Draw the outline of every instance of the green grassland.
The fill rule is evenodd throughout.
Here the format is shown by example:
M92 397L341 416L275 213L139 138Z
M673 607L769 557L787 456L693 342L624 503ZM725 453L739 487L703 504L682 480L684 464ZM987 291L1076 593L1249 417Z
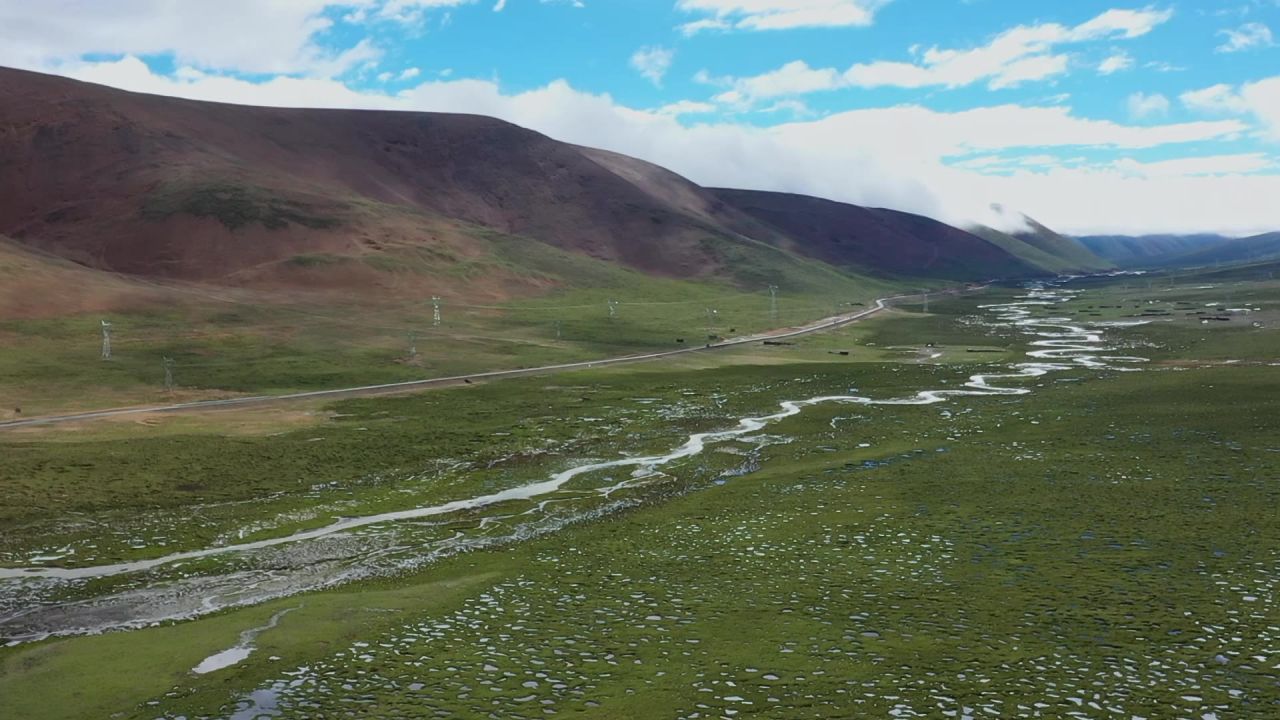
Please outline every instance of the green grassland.
M1172 717L1271 718L1280 713L1280 608L1277 604L1280 478L1280 284L1256 282L1231 285L1232 307L1258 308L1213 321L1227 286L1140 279L1086 281L1087 292L1052 312L1086 321L1148 320L1150 324L1106 330L1123 352L1151 358L1141 372L1072 370L1023 381L1031 395L961 399L933 406L819 406L774 425L750 473L731 473L742 455L708 452L670 467L667 480L635 493L629 508L519 542L446 558L425 568L149 629L0 648L0 706L23 718L376 717L913 717ZM238 524L282 516L316 501L316 484L342 497L344 512L367 512L406 502L429 503L542 477L576 459L652 452L790 398L851 390L886 397L961 384L968 375L1018 360L1029 338L978 322L983 304L1006 301L1019 291L994 288L981 296L938 300L788 346L755 347L658 366L621 367L330 404L304 427L272 434L228 435L215 416L121 435L119 429L0 435L0 492L17 501L0 518L5 556L94 538L104 557L130 557L198 545ZM166 546L136 549L80 526L190 516L195 507L203 522L170 523ZM262 631L248 660L204 676L190 669L284 609L276 627ZM422 473L457 460L467 464L457 473ZM265 534L288 532L306 520L264 527Z
M441 325L434 325L430 300L362 302L358 299L339 305L301 293L270 295L226 288L174 285L156 289L171 298L110 312L80 313L48 318L0 319L0 419L108 407L367 385L540 365L705 344L709 339L795 325L847 311L900 288L891 282L848 275L763 245L736 245L710 240L733 273L704 280L678 280L651 276L521 238L474 230L488 250L476 259L441 264L428 248L403 248L364 259L389 277L426 277L444 270L460 278L482 278L501 271L547 289L540 294L490 304L443 299ZM362 261L323 255L303 255L288 262L307 268ZM112 358L100 359L100 320L112 321ZM164 357L173 359L174 390L164 389ZM780 288L776 314L772 310L768 286Z

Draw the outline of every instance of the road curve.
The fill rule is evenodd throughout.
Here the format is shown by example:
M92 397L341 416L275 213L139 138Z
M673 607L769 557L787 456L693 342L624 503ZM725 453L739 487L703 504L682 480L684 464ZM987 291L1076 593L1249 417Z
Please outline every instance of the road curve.
M308 399L380 394L455 384L470 381L499 379L660 359L694 353L718 350L769 340L784 339L842 327L886 309L891 300L914 297L907 295L878 298L872 307L853 313L826 318L795 329L778 332L769 332L725 340L703 346L528 368L492 371L463 375L363 386L276 395L249 396L154 406L132 407L0 421L0 430L115 417L134 414L167 413Z

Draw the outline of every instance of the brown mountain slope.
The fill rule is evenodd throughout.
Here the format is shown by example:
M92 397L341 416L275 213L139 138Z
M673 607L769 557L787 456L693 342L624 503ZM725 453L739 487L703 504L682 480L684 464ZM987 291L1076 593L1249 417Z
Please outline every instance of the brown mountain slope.
M743 247L758 254L766 244L840 265L899 274L965 278L1023 273L1026 266L959 231L923 218L862 209L823 219L851 245L839 252L809 237L792 237L792 227L755 214L666 170L635 159L567 144L492 118L456 114L263 108L210 103L131 93L46 75L0 68L0 232L23 243L87 265L137 275L267 285L317 282L316 258L368 259L394 250L425 254L441 267L474 264L488 252L474 237L479 227L517 235L654 274L681 277L733 277ZM499 294L510 278L477 276L466 278ZM360 274L346 269L346 286ZM805 199L806 206L823 207L823 201Z
M721 199L774 228L791 239L790 248L836 266L871 268L894 275L931 277L951 279L974 279L1037 274L1037 269L978 237L962 230L925 217L889 210L868 208L801 195L733 189L715 189Z

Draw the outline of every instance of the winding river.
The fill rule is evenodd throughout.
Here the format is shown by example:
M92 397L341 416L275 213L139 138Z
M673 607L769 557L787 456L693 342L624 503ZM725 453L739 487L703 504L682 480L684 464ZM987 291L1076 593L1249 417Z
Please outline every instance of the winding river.
M1022 395L1032 391L1017 382L1068 369L1121 369L1145 359L1113 354L1100 327L1087 328L1066 317L1037 317L1037 313L1073 297L1075 292L1052 285L1036 285L1012 302L980 306L991 315L991 321L1037 336L1027 354L1031 361L1012 364L1005 372L974 374L959 388L921 390L905 397L883 398L849 394L826 395L781 402L774 413L740 418L730 429L692 434L680 445L663 454L630 457L584 464L557 473L544 480L452 502L363 516L343 518L322 527L258 541L216 546L136 561L75 568L0 568L0 594L16 593L31 599L0 618L0 636L14 643L54 635L88 633L147 625L163 620L190 617L226 607L251 604L276 597L344 582L370 573L364 561L388 552L388 546L375 548L359 541L344 551L334 551L332 543L353 540L353 531L472 512L521 500L538 503L520 515L542 514L571 481L584 475L629 470L622 479L594 491L603 496L658 475L663 466L701 454L710 446L742 439L815 406L833 404L874 405L930 405L968 396ZM285 569L237 569L220 573L196 572L112 592L104 596L66 603L53 602L53 593L68 582L82 585L92 580L179 568L193 561L221 556L246 556L271 548L287 547L297 552L326 541L331 543L319 552L320 561ZM399 568L415 566L452 552L495 542L494 538L479 540L460 534L410 549L401 544L394 550L409 553L410 560L395 565ZM336 561L328 553L347 556Z

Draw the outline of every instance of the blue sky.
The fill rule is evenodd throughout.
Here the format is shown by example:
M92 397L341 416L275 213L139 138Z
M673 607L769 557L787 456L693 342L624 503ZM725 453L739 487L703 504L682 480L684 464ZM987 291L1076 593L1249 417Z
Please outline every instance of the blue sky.
M1100 0L579 0L239 0L209 2L49 0L39 3L0 0L0 64L55 73L138 91L252 104L472 112L501 117L567 141L603 147L661 163L701 183L792 191L925 213L953 222L1015 223L1013 215L990 210L992 202L1024 212L1068 232L1255 232L1280 226L1280 59L1280 0L1185 0L1147 4Z

